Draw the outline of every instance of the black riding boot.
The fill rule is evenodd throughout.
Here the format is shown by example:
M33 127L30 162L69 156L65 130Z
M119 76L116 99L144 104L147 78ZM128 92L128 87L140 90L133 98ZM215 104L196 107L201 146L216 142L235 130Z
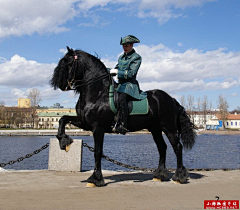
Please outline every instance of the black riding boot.
M120 122L121 120L120 124L119 124L115 127L114 127L113 131L125 135L128 130L127 129L128 112L128 107L123 103L122 103L120 108L119 110Z

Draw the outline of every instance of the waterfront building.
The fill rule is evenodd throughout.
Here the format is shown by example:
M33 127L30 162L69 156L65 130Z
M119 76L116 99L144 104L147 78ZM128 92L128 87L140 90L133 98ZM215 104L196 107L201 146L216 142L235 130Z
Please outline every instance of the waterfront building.
M58 112L50 112L53 110L51 110L47 112L39 112L38 115L38 123L37 128L40 129L57 129L59 125L59 121L62 116L67 115L72 116L76 116L76 112L65 112L62 110L61 110ZM75 126L68 124L67 123L66 128L70 129L71 128L76 128Z
M235 129L239 130L240 128L240 114L235 113L233 114L228 114L228 115L224 123L225 127L225 128L230 129ZM218 124L221 125L223 123L221 117L221 115L217 114L216 116L218 119L220 123Z
M236 114L230 114L230 112L224 121L221 116L218 112L219 111L208 111L206 112L188 112L189 115L191 119L195 126L196 126L200 129L215 130L223 129L224 127L227 129L240 129L240 114L234 113ZM224 122L224 126L223 128L223 124Z
M194 124L196 126L200 129L205 129L210 119L214 118L214 117L217 113L217 111L205 111L207 112L199 111L194 111L190 112L186 112L189 114L190 118Z
M34 117L33 116L33 112L32 108L26 108L12 107L8 107L2 106L0 109L0 127L5 128L32 128L33 126Z
M36 128L43 129L54 129L58 128L59 125L59 121L62 116L67 115L72 116L76 116L76 110L73 108L62 108L64 107L59 104L61 103L55 103L54 105L49 108L45 107L40 107L37 109L36 110L38 118L38 122ZM69 124L65 126L68 128L77 128L74 126Z

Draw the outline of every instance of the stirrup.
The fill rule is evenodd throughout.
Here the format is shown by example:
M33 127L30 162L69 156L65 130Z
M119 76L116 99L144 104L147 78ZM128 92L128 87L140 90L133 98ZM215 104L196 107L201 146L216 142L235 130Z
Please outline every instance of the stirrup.
M114 132L119 133L125 135L127 131L128 133L129 130L125 128L122 124L118 125L116 127L116 124L112 130Z

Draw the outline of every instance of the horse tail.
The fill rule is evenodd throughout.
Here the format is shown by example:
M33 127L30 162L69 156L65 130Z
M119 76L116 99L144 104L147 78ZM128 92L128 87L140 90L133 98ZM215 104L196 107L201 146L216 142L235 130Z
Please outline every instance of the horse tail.
M177 126L178 127L179 139L180 137L183 144L184 149L191 150L195 142L196 136L196 132L195 130L196 128L193 123L190 119L183 106L181 106L176 100L176 102L178 109Z

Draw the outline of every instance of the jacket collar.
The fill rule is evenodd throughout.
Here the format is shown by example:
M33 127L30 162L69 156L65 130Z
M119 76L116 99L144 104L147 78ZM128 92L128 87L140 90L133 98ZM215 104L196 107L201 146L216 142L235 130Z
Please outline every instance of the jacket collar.
M136 52L135 51L133 48L129 53L124 53L122 57L122 58L127 57L129 57Z

